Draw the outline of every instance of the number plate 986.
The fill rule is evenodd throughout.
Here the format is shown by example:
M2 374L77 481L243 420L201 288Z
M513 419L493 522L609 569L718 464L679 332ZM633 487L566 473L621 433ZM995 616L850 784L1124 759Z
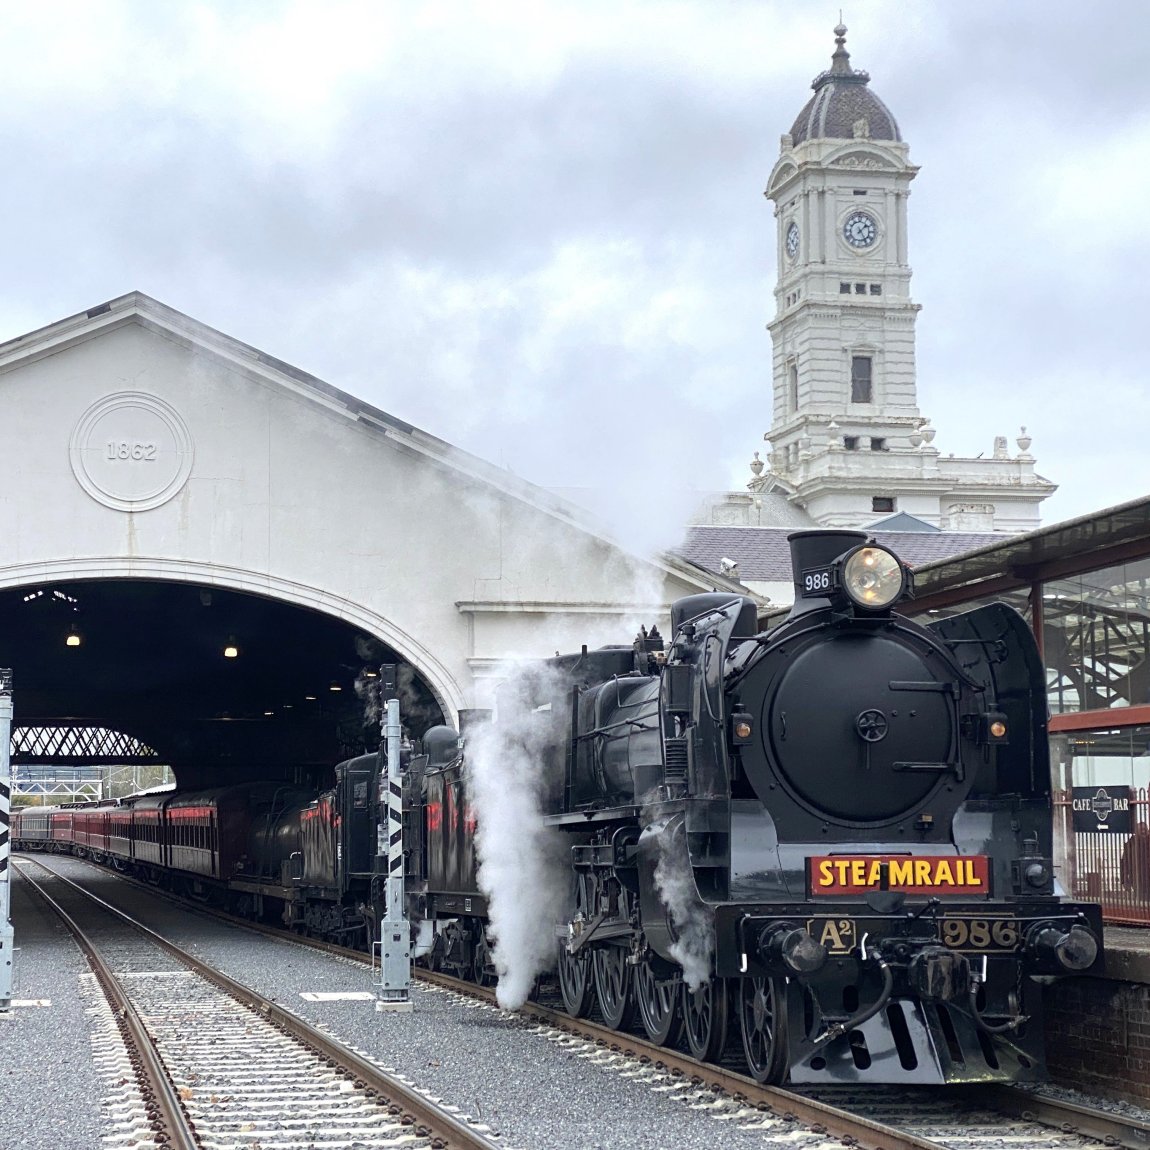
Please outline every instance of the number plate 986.
M1018 949L1021 941L1016 921L1008 918L987 919L983 918L948 916L939 921L940 940L948 948L959 951L1012 951Z

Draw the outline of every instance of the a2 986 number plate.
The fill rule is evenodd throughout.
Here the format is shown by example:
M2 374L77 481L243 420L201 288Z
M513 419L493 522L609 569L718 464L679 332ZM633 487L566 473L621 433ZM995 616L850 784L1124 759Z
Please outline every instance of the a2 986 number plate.
M948 916L940 919L939 924L940 939L945 946L956 951L971 951L976 952L1016 950L1020 944L1020 935L1016 921L1008 918L991 919L961 916Z
M957 951L978 953L1015 951L1020 946L1021 938L1017 922L1010 918L988 918L949 915L940 919L938 924L940 941L949 948ZM865 921L861 926L853 919L828 917L807 919L806 926L808 933L825 947L831 955L849 954L858 943L861 931L866 931Z

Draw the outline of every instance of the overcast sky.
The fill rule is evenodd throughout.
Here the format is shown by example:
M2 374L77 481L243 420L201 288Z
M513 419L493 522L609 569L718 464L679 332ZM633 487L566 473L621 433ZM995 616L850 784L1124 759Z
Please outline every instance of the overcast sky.
M550 486L613 485L641 508L665 485L713 489L742 484L769 423L775 229L763 186L814 76L829 65L839 6L802 0L734 0L435 3L104 0L0 4L0 219L0 340L137 289L535 482ZM868 70L921 168L910 203L910 254L918 319L918 399L944 453L990 454L994 436L1029 428L1039 471L1061 487L1043 509L1046 524L1147 493L1150 393L1146 381L1150 283L1148 4L1134 1L856 0L843 8L853 66Z

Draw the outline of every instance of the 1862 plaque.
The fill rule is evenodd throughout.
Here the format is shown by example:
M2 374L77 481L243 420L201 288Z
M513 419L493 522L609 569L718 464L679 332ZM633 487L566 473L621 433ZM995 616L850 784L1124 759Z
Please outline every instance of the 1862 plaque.
M73 430L70 445L71 466L78 482L96 500L109 507L126 511L145 511L159 506L179 492L190 474L193 460L193 442L184 421L172 406L157 397L141 392L122 392L104 397L86 411Z

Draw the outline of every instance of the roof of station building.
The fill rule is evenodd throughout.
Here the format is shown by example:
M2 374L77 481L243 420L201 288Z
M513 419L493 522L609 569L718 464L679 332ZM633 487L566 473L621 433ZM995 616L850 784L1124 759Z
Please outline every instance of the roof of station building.
M787 540L794 528L719 526L691 526L677 552L697 565L718 573L723 558L738 563L739 579L775 582L790 582L792 576L790 549ZM889 548L913 568L1004 542L1005 537L999 533L953 532L895 531L866 529L878 543Z
M832 67L815 78L812 84L814 94L796 118L790 133L795 146L809 139L849 139L862 137L880 140L902 141L897 122L884 103L869 87L870 73L850 67L850 56L845 47L846 27L840 24L834 29L836 48L832 56Z

